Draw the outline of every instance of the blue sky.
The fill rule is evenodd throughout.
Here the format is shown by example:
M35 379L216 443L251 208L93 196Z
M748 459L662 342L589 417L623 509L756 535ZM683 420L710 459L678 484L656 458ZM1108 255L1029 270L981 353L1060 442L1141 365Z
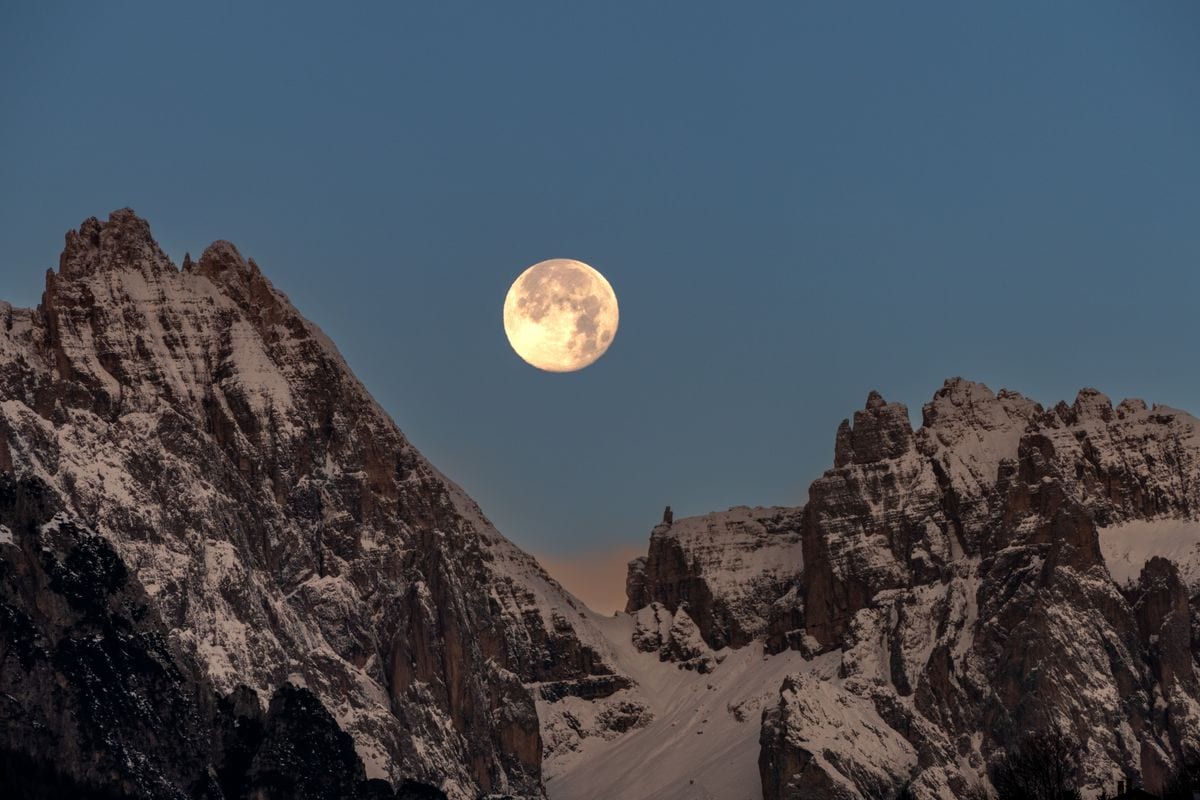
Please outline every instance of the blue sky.
M338 343L352 366L426 456L466 487L509 538L540 553L567 554L641 544L667 502L684 515L741 504L796 503L831 460L835 427L875 389L918 410L947 377L960 374L1052 403L1086 385L1200 411L1200 314L1200 5L1193 3L407 3L228 5L117 2L71 5L5 3L0 24L0 298L33 305L68 227L126 205L138 210L176 261L218 238L230 239ZM505 290L525 267L549 257L579 258L601 269L621 297L622 327L605 358L576 375L541 374L510 352L499 322Z

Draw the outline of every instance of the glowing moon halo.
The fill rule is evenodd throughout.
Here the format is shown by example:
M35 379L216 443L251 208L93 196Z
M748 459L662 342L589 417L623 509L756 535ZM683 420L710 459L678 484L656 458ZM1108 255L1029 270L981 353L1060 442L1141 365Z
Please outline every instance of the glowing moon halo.
M580 370L595 362L608 348L616 334L619 318L617 298L611 286L601 273L585 263L570 259L550 259L531 266L514 281L506 296L503 314L505 331L510 344L519 356L534 367L551 372L568 372Z

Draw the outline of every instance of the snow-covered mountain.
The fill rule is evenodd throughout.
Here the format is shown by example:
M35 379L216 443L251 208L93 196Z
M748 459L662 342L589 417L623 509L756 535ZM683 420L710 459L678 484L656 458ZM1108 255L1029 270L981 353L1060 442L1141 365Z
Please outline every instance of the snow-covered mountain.
M643 800L846 798L955 797L987 778L988 763L1005 747L1046 726L1058 726L1076 743L1087 788L1095 792L1127 777L1156 787L1200 741L1196 596L1200 582L1200 423L1184 412L1087 391L1048 410L1021 395L954 378L935 394L914 431L906 409L875 394L834 435L833 467L813 483L803 508L740 508L656 525L646 554L629 565L627 613L605 618L584 607L498 532L462 490L426 462L355 378L330 342L231 243L217 242L176 268L131 210L73 230L37 310L0 305L0 720L0 766L61 782L79 796L226 797L320 775L332 797L508 797ZM328 756L306 764L296 747L316 741Z
M537 696L610 693L623 682L602 655L604 638L585 611L530 558L499 535L469 498L422 457L351 373L331 342L302 316L232 244L218 241L177 269L154 242L146 221L125 209L69 232L58 270L48 272L42 303L34 310L0 306L0 470L42 482L66 515L101 533L143 587L176 652L200 665L222 695L248 685L265 704L285 681L310 688L354 741L369 777L437 784L452 798L473 798L483 793L543 796Z
M1129 399L1116 406L1094 389L1048 410L1017 394L954 378L935 394L914 432L905 408L875 394L836 432L834 467L812 484L804 508L771 511L774 530L752 524L761 514L741 509L654 528L648 557L630 564L630 607L640 620L650 609L658 618L702 608L694 616L713 669L708 681L724 687L723 671L739 641L730 635L729 617L746 620L768 652L795 651L804 659L787 673L761 717L759 764L765 799L895 797L906 784L916 797L956 797L987 778L988 761L1017 740L1052 725L1078 744L1083 785L1094 795L1127 778L1156 788L1200 742L1196 579L1200 548L1200 422L1184 412ZM759 575L744 572L741 558L766 563ZM798 536L803 557L791 552Z

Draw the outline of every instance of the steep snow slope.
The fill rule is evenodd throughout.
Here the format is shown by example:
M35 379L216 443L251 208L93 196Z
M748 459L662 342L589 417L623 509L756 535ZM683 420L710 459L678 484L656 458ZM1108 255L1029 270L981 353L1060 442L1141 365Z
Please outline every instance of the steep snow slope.
M1121 585L1134 583L1147 562L1156 555L1165 558L1177 564L1184 581L1193 592L1200 592L1200 521L1176 518L1158 518L1149 520L1134 520L1098 529L1099 541L1108 570L1114 581Z
M759 800L762 796L758 767L760 721L764 708L776 702L779 686L785 676L799 672L830 680L836 675L837 657L822 657L808 662L793 650L772 657L764 653L761 643L717 653L721 660L708 675L659 660L658 654L639 651L629 643L634 630L632 617L623 615L593 618L611 642L613 660L620 672L633 678L637 685L625 693L644 707L642 723L628 733L616 738L590 737L582 740L577 749L551 756L545 765L546 783L551 800L590 800L598 796L637 800ZM587 701L579 700L566 709L578 718L588 718L594 712ZM539 705L539 711L548 719L550 710Z

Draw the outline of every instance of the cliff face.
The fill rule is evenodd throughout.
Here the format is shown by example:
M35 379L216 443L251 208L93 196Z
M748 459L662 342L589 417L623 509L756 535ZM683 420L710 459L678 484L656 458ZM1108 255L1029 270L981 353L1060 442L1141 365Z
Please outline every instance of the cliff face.
M468 497L422 458L353 376L329 340L303 317L231 243L217 242L177 270L153 240L146 222L125 209L69 233L58 271L48 273L43 301L36 310L0 308L0 469L40 479L63 512L94 526L139 579L174 648L194 660L222 694L246 683L266 702L285 681L307 685L352 737L371 777L440 784L451 797L473 797L482 792L540 795L541 736L533 697L526 684L551 684L567 695L576 682L612 672L578 605L526 555L502 538Z
M5 783L24 772L41 773L29 789L45 782L46 797L55 781L73 789L143 797L206 796L209 737L214 698L197 675L179 667L148 607L147 598L108 543L57 514L55 498L35 481L16 482L6 475L0 477L0 683L3 699L0 748L10 764L26 761L30 768L6 770ZM173 741L157 742L156 728L181 732Z
M310 690L285 684L276 689L265 710L254 691L242 685L226 697L215 693L200 664L174 649L141 584L107 541L57 509L57 500L40 480L0 475L0 698L0 782L9 798L165 798L289 800L299 797L356 800L446 798L432 786L409 783L397 794L386 781L369 781L352 742Z
M634 560L629 569L627 614L657 602L673 613L683 608L696 624L703 639L711 648L741 647L766 633L772 613L772 601L795 587L803 567L799 529L801 516L794 508L741 508L660 524L651 533L648 556Z
M777 703L764 710L759 759L765 798L887 797L907 783L918 797L954 797L987 775L987 764L1000 750L1041 729L1056 727L1078 745L1081 783L1099 791L1125 775L1155 788L1200 741L1200 699L1195 680L1194 605L1179 560L1192 580L1200 526L1195 520L1200 474L1200 422L1182 412L1129 399L1115 407L1099 391L1083 389L1073 404L1046 409L1016 394L957 379L948 382L924 408L923 425L913 431L904 407L874 394L835 434L834 467L811 485L807 505L784 515L799 521L787 534L765 534L758 550L786 554L759 575L756 603L771 610L753 635L771 650L798 649L808 660L782 686ZM703 558L663 558L662 527L655 529L630 608L646 600L680 604L679 588L704 583L709 567L744 549L744 543L712 526L693 548ZM870 734L852 735L835 720L859 716ZM813 678L828 658L837 658L836 676ZM797 532L802 556L789 552ZM787 583L772 583L771 577L791 573ZM727 637L712 644L742 645ZM699 523L682 519L684 531ZM672 568L650 569L656 560Z

